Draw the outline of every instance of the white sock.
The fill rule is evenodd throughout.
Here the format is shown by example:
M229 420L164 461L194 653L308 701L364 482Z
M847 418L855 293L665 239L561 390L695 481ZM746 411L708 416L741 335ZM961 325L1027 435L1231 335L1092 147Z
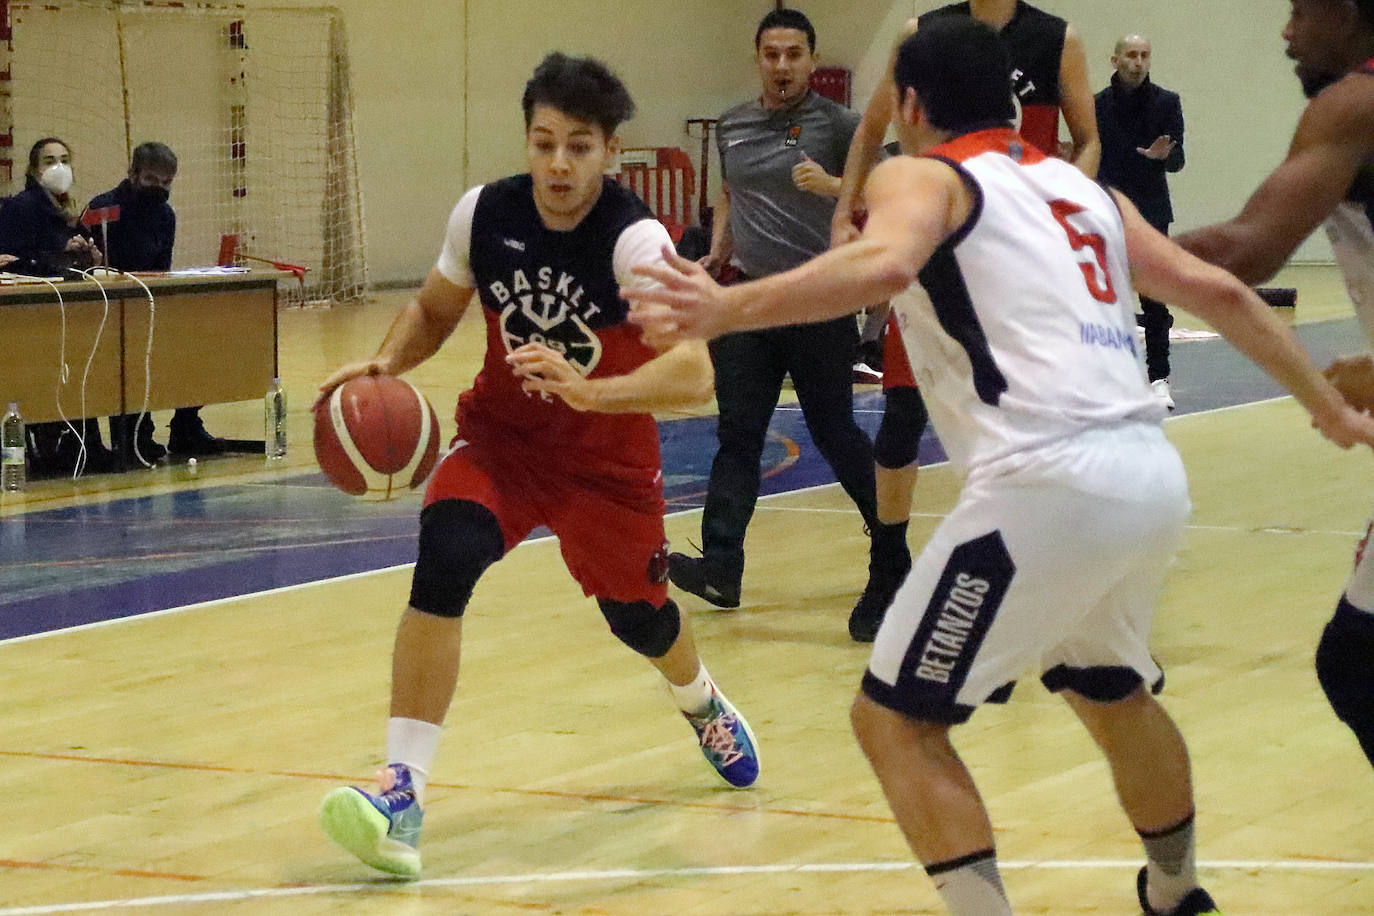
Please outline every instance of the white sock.
M1014 916L1002 887L994 852L989 851L950 862L926 867L927 871L950 912L954 916Z
M423 804L429 771L436 753L441 730L439 725L421 720L397 717L391 717L387 725L387 763L401 763L411 770L417 801Z
M688 714L699 715L709 708L713 687L713 683L704 665L699 663L697 676L688 684L680 686L667 682L674 700L680 709Z

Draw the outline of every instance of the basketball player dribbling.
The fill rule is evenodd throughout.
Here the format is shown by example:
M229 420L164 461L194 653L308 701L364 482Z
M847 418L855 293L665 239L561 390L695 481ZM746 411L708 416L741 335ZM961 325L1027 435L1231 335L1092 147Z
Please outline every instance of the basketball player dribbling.
M1300 243L1324 221L1368 343L1374 336L1374 0L1294 0L1283 36L1309 102L1296 130L1287 159L1263 182L1234 220L1185 233L1178 243L1203 259L1221 265L1248 283L1261 283L1274 275ZM1365 537L1357 551L1355 569L1317 648L1316 669L1322 687L1337 716L1353 730L1369 762L1374 766L1374 560ZM1351 404L1365 411L1374 410L1374 363L1367 355L1336 361L1326 373Z
M618 150L617 127L633 114L633 103L621 81L597 60L551 54L539 65L523 93L529 173L474 188L463 196L452 213L437 265L393 324L376 356L335 371L321 387L321 400L346 380L363 374L402 374L436 353L477 294L486 323L487 355L472 388L458 398L458 437L428 484L409 605L402 616L394 647L387 761L377 792L344 786L327 795L320 810L329 837L372 867L409 878L420 874L419 837L426 783L457 682L464 610L480 575L540 524L556 533L566 565L587 596L594 596L613 634L656 666L698 738L701 751L725 781L739 788L754 783L759 763L749 726L715 685L697 656L687 619L668 598L661 467L656 424L649 411L696 404L711 397L711 367L705 346L694 341L654 350L641 342L620 294L634 267L657 263L670 237L637 197L603 175Z
M1122 806L1142 839L1147 862L1137 875L1137 898L1146 916L1192 916L1220 912L1194 873L1194 804L1186 744L1151 690L1162 674L1148 650L1155 595L1190 512L1183 466L1161 429L1165 408L1150 392L1134 352L1133 276L1143 290L1200 315L1296 395L1323 434L1342 446L1374 442L1374 420L1350 407L1313 366L1291 333L1241 281L1186 254L1149 226L1125 198L1102 189L1069 164L1043 155L1011 129L1010 63L994 32L971 19L950 17L923 27L899 48L894 71L904 152L876 167L864 191L870 214L862 236L788 272L722 289L696 265L665 252L669 264L638 269L661 285L626 292L647 338L659 344L846 313L864 303L892 299L914 368L931 382L923 387L940 441L968 475L958 503L932 536L886 614L851 714L855 729L902 830L951 912L960 916L1011 916L996 862L992 827L970 774L950 743L950 731L983 703L1005 701L1017 676L1034 669L1048 688L1061 693L1108 758Z

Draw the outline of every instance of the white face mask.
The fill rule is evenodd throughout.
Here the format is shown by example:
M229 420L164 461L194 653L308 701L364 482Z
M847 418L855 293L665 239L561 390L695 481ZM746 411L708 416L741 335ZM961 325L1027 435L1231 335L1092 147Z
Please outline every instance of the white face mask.
M65 194L70 188L73 182L73 173L70 165L63 162L47 167L40 175L39 182L45 189L57 195Z

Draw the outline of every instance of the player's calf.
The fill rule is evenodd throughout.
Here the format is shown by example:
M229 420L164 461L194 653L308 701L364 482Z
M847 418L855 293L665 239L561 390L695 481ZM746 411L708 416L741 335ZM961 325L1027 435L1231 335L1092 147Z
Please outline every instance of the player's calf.
M1338 718L1353 730L1370 762L1374 766L1374 614L1363 611L1353 605L1343 595L1332 619L1326 626L1316 654L1316 671L1323 690Z

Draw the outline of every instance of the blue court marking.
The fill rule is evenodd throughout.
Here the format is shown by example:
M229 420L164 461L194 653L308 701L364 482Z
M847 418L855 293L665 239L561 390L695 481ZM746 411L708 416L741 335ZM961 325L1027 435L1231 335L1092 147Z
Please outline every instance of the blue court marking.
M103 504L36 512L0 520L0 639L12 638L414 562L419 497L383 504L362 502L336 491L320 473L286 475L274 481L115 500ZM1173 348L1175 398L1182 414L1268 399L1282 393L1278 386L1221 340L1180 343ZM661 424L665 488L671 511L700 506L716 445L714 417L671 420ZM834 482L833 475L812 444L800 411L775 411L763 460L762 494L779 493ZM1333 355L1358 351L1364 336L1352 319L1303 326L1298 331L1320 365ZM858 424L872 435L880 419L882 395L870 388L855 396ZM919 448L923 465L945 460L939 444L928 429Z

